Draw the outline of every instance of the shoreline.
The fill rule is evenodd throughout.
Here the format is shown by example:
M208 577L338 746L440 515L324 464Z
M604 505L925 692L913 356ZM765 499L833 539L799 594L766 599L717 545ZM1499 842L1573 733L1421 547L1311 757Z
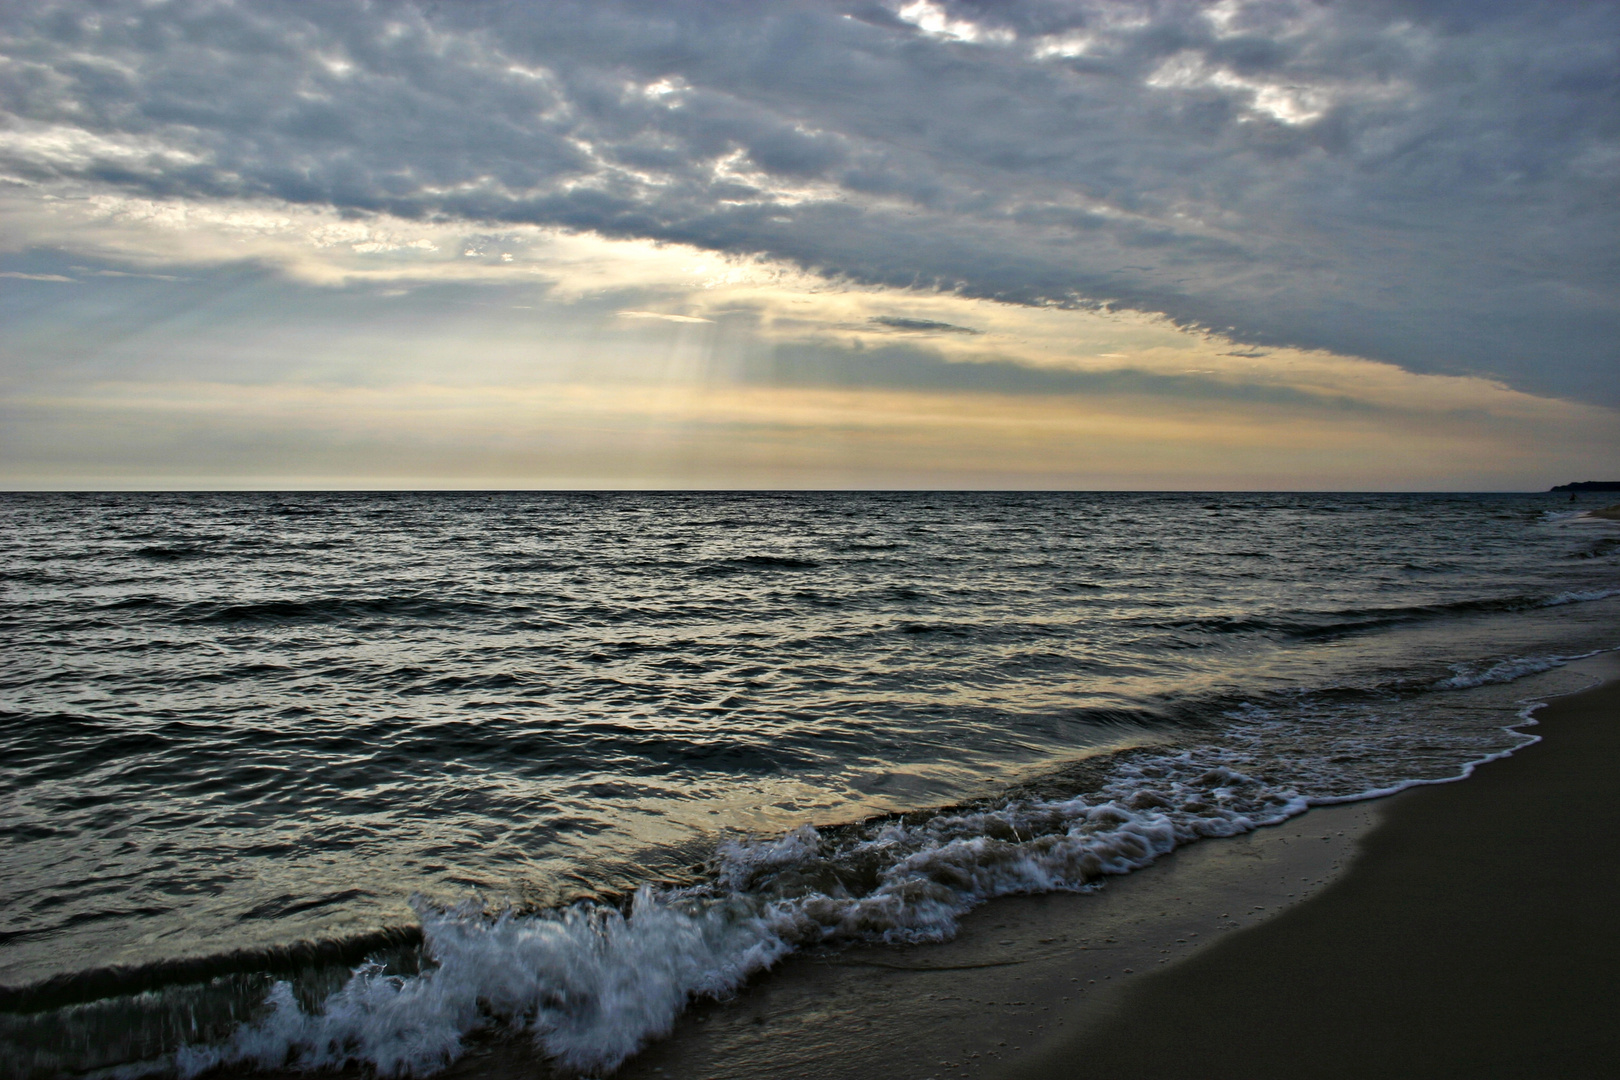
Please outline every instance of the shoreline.
M1315 893L1341 873L1353 858L1355 838L1376 821L1366 803L1331 807L1235 837L1190 844L1091 893L1051 893L996 898L962 917L958 936L947 942L912 946L872 945L798 954L744 987L730 1003L695 1003L668 1038L651 1044L612 1075L618 1080L793 1078L808 1076L871 1078L992 1075L998 1065L1024 1057L1064 1030L1104 1014L1132 981L1162 964L1172 963Z
M1620 808L1613 764L1620 760L1620 658L1611 652L1586 663L1601 684L1552 701L1536 713L1543 738L1506 759L1485 763L1466 782L1409 789L1379 803L1380 824L1361 838L1354 867L1313 899L1131 988L1108 1014L1089 1018L1000 1076L1013 1080L1053 1080L1086 1074L1116 1077L1487 1077L1604 1075L1620 1057L1620 1030L1614 1026L1620 935L1613 922L1613 898L1620 893Z
M1392 1063L1314 1070L1295 1048L1269 1072L1247 1050L1257 1030L1301 1031L1301 1025L1274 1019L1277 1005L1338 994L1291 982L1249 955L1282 927L1291 935L1302 922L1331 955L1365 951L1341 895L1366 892L1365 863L1396 838L1424 830L1428 801L1439 800L1469 816L1483 777L1513 776L1519 768L1500 764L1555 744L1557 760L1599 757L1570 737L1569 705L1599 695L1598 714L1614 717L1613 758L1620 753L1620 654L1609 653L1570 666L1609 683L1557 699L1536 713L1541 741L1476 766L1467 779L1411 787L1393 795L1325 806L1243 835L1188 845L1089 894L1057 893L999 898L965 915L953 941L915 946L863 946L800 952L752 979L727 1002L694 1001L666 1036L652 1042L610 1075L627 1080L825 1076L831 1078L1007 1077L1011 1080L1052 1080L1085 1074L1126 1077L1209 1076L1451 1075L1444 1071L1418 1072L1409 1046ZM496 1035L470 1039L463 1057L435 1075L458 1080L511 1080L562 1076L524 1036ZM1421 895L1444 908L1458 888L1446 880L1456 860L1474 858L1443 849L1423 854L1442 881L1424 887ZM1229 974L1246 963L1257 968L1248 1012L1233 1020ZM1432 1004L1379 987L1373 993L1407 1004L1418 1017L1432 1018ZM223 1075L273 1077L309 1074L228 1068ZM1241 1035L1234 1044L1201 1037L1228 1024ZM1401 897L1412 891L1405 877L1373 886ZM1539 871L1527 863L1505 877L1519 884ZM1514 1075L1483 1070L1473 1061L1468 1075ZM1319 968L1333 971L1332 955Z
M1171 965L1313 896L1343 873L1354 859L1356 839L1378 824L1373 800L1324 807L1239 836L1203 841L1177 849L1145 869L1112 879L1095 892L1002 896L962 916L958 935L943 944L853 946L796 953L748 982L728 1002L693 1001L667 1036L654 1041L610 1074L616 1080L741 1080L819 1076L858 1080L995 1075L1008 1063L1025 1060L1064 1032L1109 1015L1128 986L1162 965ZM501 1036L469 1044L467 1054L434 1077L450 1080L520 1080L571 1075L544 1061L526 1037Z
M1535 714L1540 741L1476 766L1464 780L1411 787L1389 796L1326 806L1244 835L1189 845L1095 893L1002 897L968 914L951 942L913 947L877 946L795 955L742 988L731 1002L695 1002L668 1036L651 1044L611 1075L624 1080L824 1076L860 1080L966 1077L1048 1080L1097 1075L1123 1078L1413 1075L1526 1076L1561 1062L1566 1075L1600 1075L1620 1040L1583 1044L1562 1059L1522 1029L1516 1038L1526 1066L1514 1073L1500 1043L1477 1032L1515 1030L1496 1009L1474 1024L1465 1021L1491 984L1476 973L1453 975L1444 957L1429 959L1428 981L1382 967L1377 921L1429 907L1440 923L1391 938L1395 953L1445 950L1446 926L1471 889L1457 878L1471 864L1499 878L1482 902L1487 932L1471 942L1477 967L1514 969L1527 959L1502 941L1551 954L1598 945L1569 988L1588 1003L1582 1030L1603 1033L1614 1004L1609 963L1620 961L1603 909L1610 889L1596 889L1584 937L1559 919L1558 903L1604 871L1600 849L1567 860L1564 879L1549 883L1539 860L1523 858L1499 872L1489 855L1499 833L1478 821L1492 809L1522 818L1521 787L1555 795L1573 767L1597 771L1589 798L1600 806L1612 783L1605 762L1620 759L1620 654L1607 653L1571 665L1599 684L1551 701ZM550 1075L526 1040L500 1041L475 1049L441 1076L484 1080ZM1361 1004L1408 1021L1401 1037L1383 1036L1401 1025L1343 1005L1359 995ZM1561 817L1531 814L1528 838L1559 829ZM1565 837L1579 850L1603 830L1595 824ZM1509 914L1499 906L1516 892L1530 911ZM1359 964L1363 977L1352 988L1339 969ZM1547 932L1532 942L1519 930L1538 922ZM1312 947L1322 956L1303 967L1293 959ZM1345 1046L1316 1036L1336 1025ZM1522 995L1508 992L1498 1000L1512 1012ZM1620 809L1612 844L1620 866ZM1482 1062L1451 1043L1481 1047ZM1391 869L1391 848L1407 856ZM1270 1033L1270 1052L1254 1049ZM1371 1062L1359 1049L1386 1053ZM1476 844L1457 844L1458 829Z

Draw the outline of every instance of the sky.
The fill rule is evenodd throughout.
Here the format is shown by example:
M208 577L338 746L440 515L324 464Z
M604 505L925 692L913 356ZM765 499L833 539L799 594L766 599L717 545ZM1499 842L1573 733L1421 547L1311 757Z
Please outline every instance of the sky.
M1569 480L1620 478L1620 5L1572 0L1220 0L638 0L394 3L381 0L0 0L0 488L896 488L1538 490Z

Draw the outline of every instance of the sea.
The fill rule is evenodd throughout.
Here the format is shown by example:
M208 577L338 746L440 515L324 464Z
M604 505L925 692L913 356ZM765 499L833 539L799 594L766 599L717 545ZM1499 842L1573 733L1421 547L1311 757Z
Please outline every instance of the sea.
M1184 844L1246 832L1323 805L1445 780L1534 740L1534 702L1578 686L1569 661L1620 646L1620 524L1582 514L1612 499L1543 494L298 492L0 494L0 1075L192 1076L213 1068L358 1068L386 1075L431 1075L490 1032L518 1031L559 1068L604 1074L659 1036L694 999L727 996L797 950L947 940L963 913L1006 894L1095 890Z

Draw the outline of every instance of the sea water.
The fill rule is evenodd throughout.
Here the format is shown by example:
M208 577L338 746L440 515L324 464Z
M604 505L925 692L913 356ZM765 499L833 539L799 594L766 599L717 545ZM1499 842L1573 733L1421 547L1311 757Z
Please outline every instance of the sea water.
M1319 804L1460 776L1472 763L1523 745L1524 696L1572 658L1620 646L1620 528L1549 495L918 493L232 493L0 496L0 833L0 1072L44 1076L89 1070L190 1075L218 1064L371 1067L385 1074L427 1074L456 1058L473 1032L514 1029L566 1068L606 1071L665 1030L695 995L724 996L793 950L853 941L941 941L964 912L998 894L1095 887L1192 840L1238 834Z

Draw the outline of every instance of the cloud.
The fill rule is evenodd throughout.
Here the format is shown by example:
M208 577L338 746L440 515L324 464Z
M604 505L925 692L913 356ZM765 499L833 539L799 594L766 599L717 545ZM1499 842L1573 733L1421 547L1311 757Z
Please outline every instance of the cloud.
M706 318L648 311L628 310L622 310L617 312L618 317L632 319L660 320L677 323L694 324L712 323L714 321Z
M47 282L70 283L76 283L75 279L60 274L45 274L9 271L0 273L0 278L4 278Z
M740 373L743 381L756 381L774 385L862 387L939 392L1037 396L1069 395L1090 397L1139 396L1181 401L1212 401L1369 411L1375 407L1340 393L1250 380L1211 378L1204 373L1162 373L1119 366L1094 371L1036 367L991 357L951 363L934 351L905 346L888 346L854 351L824 342L779 344L764 363Z
M868 322L887 329L906 332L925 333L945 333L975 335L982 334L981 330L934 320L888 316L877 316L871 318Z
M490 231L538 225L779 260L836 280L955 293L1018 304L1142 309L1255 346L1316 348L1392 362L1418 372L1473 372L1536 391L1620 404L1620 262L1611 239L1620 233L1620 8L1585 2L1315 4L1299 0L1134 3L1042 0L738 4L701 0L376 5L349 0L299 6L270 1L9 1L0 10L0 177L41 199L113 195L167 205L234 207L273 201L326 209L357 230L377 215L435 227L462 221ZM415 258L401 237L367 237L368 254Z
M79 270L101 277L144 278L153 280L168 281L180 281L185 279L177 275L145 273L107 269L96 269L92 270L82 267L78 267Z

